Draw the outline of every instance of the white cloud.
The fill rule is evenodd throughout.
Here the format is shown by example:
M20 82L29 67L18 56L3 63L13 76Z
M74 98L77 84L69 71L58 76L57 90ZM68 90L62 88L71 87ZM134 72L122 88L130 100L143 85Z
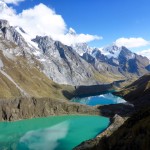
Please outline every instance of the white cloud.
M150 49L146 49L148 50L143 50L139 52L136 53L143 56L145 56L150 59Z
M117 39L114 43L118 46L124 46L128 48L135 48L145 46L150 44L150 41L148 41L140 37L138 38L121 38Z
M15 4L16 5L20 2L25 1L23 0L3 0L3 2L10 4Z
M36 35L40 35L42 36L47 35L51 36L54 40L58 40L65 44L69 45L71 44L85 42L89 42L97 39L101 39L101 37L91 35L87 34L83 34L71 35L65 33L68 31L67 26L64 20L61 15L56 14L56 12L50 8L41 3L42 4L37 5L33 8L27 9L28 10L24 10L19 14L17 14L15 10L6 6L0 7L0 18L8 20L12 26L19 26L21 27L34 38Z
M102 39L103 38L95 35L83 34L73 34L75 35L69 34L64 34L66 35L62 35L58 37L58 41L59 40L63 43L67 44L68 45L79 43L83 43L90 42L90 41Z

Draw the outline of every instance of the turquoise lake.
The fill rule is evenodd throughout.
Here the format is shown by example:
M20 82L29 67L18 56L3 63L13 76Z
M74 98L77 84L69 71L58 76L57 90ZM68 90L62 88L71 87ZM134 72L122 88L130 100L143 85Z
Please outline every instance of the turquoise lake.
M109 124L109 118L107 118L99 116L85 116L69 115L67 116L56 116L44 118L40 118L24 120L13 122L1 122L0 125L0 150L7 150L11 149L18 150L70 150L82 142L89 139L93 138L98 134L104 130Z
M93 96L81 98L74 98L70 101L75 102L91 106L100 105L116 104L119 103L125 103L126 101L120 97L116 96L114 96L114 95L110 93L105 93L107 94L101 94L97 96Z

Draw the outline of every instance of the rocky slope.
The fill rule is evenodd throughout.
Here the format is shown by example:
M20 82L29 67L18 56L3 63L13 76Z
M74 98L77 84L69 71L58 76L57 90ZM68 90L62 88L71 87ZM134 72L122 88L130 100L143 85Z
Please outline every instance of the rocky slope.
M90 53L87 52L83 54L82 58L86 60L89 63L93 65L95 69L101 73L102 72L107 74L108 72L111 74L121 75L127 78L130 78L136 76L141 76L149 72L149 66L150 60L147 58L136 54L131 52L130 50L125 47L117 47L116 45L112 45L112 46L104 48L105 49L92 49L94 50Z
M149 85L150 79L150 74L146 74L130 85L126 87L119 92L115 93L118 95L122 95L128 102L132 103L134 107L130 110L120 115L130 117L125 122L120 128L118 125L120 125L120 120L117 124L117 126L119 127L116 131L111 129L116 129L116 125L115 122L103 133L99 136L92 140L83 143L74 149L81 150L87 149L90 150L100 150L98 149L105 150L114 150L112 149L119 150L129 150L127 149L133 150L137 149L138 150L148 150L150 147L150 142L149 144L150 138L150 87L150 83ZM110 107L110 111L113 111L111 106L107 106ZM115 109L117 114L119 111ZM122 111L125 107L121 107L123 108ZM100 110L102 109L101 107ZM105 110L106 112L106 107Z
M50 97L61 98L65 98L61 92L64 86L63 85L61 86L55 83L46 76L43 72L38 69L40 65L38 61L37 61L32 57L24 56L23 51L23 49L12 43L4 40L0 40L0 91L0 98L10 99L13 98L23 96L33 97L31 96L40 97ZM20 56L15 57L15 51L20 52ZM72 89L70 86L68 89Z
M144 74L149 72L149 61L147 58L133 53L124 47L111 46L101 50L99 49L93 49L89 47L86 43L80 43L70 46L65 45L58 41L54 41L51 37L47 36L42 37L37 35L33 40L21 27L14 27L10 26L6 20L0 20L0 36L1 38L10 42L15 45L19 46L22 49L12 50L10 51L16 55L25 55L29 58L34 57L39 63L39 69L49 78L55 82L60 84L81 85L91 85L99 83L110 83L117 80L140 76ZM76 33L67 33L72 34L76 35Z
M99 115L99 110L93 107L91 107L74 103L69 102L64 100L60 100L52 98L29 98L25 97L23 98L19 98L8 100L0 100L0 121L13 121L17 120L24 119L39 117L44 117L56 115L75 114L84 114L95 115Z
M45 56L42 63L44 67L44 72L53 80L59 83L74 85L87 84L96 84L96 80L94 78L94 68L80 57L71 47L64 45L60 42L56 41L53 41L50 37L46 36L47 37L41 37L37 36L36 38L31 41L33 41L37 43L39 48L41 49L44 56Z
M38 62L38 69L43 72L46 76L55 82L59 83L60 84L81 85L91 85L99 83L108 82L106 83L116 80L121 79L121 77L119 76L114 76L113 74L109 76L110 79L106 78L104 74L99 74L97 70L89 63L82 59L79 55L73 48L63 44L62 43L58 41L54 41L51 37L45 36L46 37L37 36L33 39L20 27L14 27L10 26L8 22L5 20L0 20L0 34L1 40L9 43L10 46L11 44L11 50L7 45L9 44L4 44L4 42L2 42L1 49L2 50L6 51L7 48L7 53L11 53L12 55L23 56L27 58L28 58L27 62L31 62L31 57L35 59L33 60L32 58L32 62L34 61ZM18 48L13 48L13 46Z
M147 99L148 99L150 87L150 73L146 74L141 77L127 86L123 88L118 92L113 93L121 96L122 96L128 100L126 101L132 102L141 101L139 100L144 98L142 97L147 97Z
M137 77L141 76L149 72L150 70L149 66L150 62L150 60L147 58L136 54L130 51L130 50L123 46L121 47L115 46L117 45L112 45L102 48L92 48L87 45L87 43L77 43L73 45L72 44L73 49L85 60L95 68L100 74L104 76L107 75L108 78L115 74L116 78L121 76L122 78L126 78ZM68 34L72 34L70 35L75 36L77 35L75 31L70 29ZM107 80L103 78L104 82L105 81Z

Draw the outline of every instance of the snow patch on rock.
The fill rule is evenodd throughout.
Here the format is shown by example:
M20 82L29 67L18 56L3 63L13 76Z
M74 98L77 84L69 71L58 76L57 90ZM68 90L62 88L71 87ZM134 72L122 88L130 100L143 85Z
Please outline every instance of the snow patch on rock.
M21 28L19 27L17 27L15 28L18 33L20 33L27 43L29 47L39 49L38 46L38 44L32 41L32 37L28 34Z
M0 71L2 69L4 65L1 59L0 60Z

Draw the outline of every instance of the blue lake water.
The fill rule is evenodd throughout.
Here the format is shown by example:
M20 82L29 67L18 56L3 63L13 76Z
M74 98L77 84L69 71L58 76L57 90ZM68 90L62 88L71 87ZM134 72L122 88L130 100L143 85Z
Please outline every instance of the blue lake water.
M13 122L1 122L0 125L0 150L11 150L9 149L16 150L70 150L82 142L89 139L93 138L98 134L104 130L109 124L109 118L107 118L99 116L85 116L69 115L67 116L57 116L44 118L40 118L24 120Z
M121 103L125 103L126 101L120 97L116 96L115 96L111 93L105 93L107 94L102 94L97 96L93 96L81 98L74 98L70 101L79 103L92 106L99 105L103 105L114 104Z
M86 116L76 115L67 115L65 116L57 116L42 118L31 119L18 121L14 122L1 122L0 125L0 150L11 150L9 149L16 150L70 150L82 142L89 139L94 138L94 137L105 129L106 129L109 124L109 118L104 117L100 116L90 116L84 115ZM106 105L111 104L122 103L126 102L125 100L110 93L105 93L107 94L101 94L101 95L82 98L75 98L70 101L75 102L83 104L92 106L99 105Z

